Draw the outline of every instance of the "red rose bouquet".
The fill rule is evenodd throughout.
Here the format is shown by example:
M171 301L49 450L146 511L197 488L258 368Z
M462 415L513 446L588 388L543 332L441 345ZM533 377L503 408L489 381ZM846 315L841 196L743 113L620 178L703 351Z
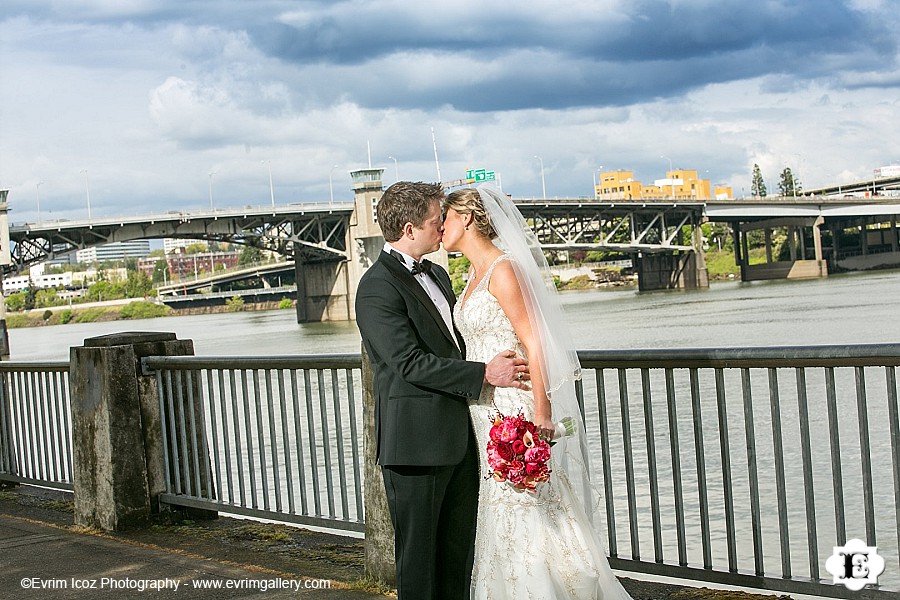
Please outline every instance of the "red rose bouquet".
M508 483L518 490L535 493L537 484L548 480L551 470L548 466L551 442L540 436L535 425L526 419L521 412L515 416L506 416L498 411L494 419L487 446L488 463L493 470L492 476L495 481Z

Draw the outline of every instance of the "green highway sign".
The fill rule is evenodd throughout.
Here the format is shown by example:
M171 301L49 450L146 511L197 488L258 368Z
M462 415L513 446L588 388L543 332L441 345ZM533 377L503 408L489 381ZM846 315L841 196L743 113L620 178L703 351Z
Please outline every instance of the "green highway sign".
M484 169L466 169L466 179L471 182L495 181L495 171L487 171Z

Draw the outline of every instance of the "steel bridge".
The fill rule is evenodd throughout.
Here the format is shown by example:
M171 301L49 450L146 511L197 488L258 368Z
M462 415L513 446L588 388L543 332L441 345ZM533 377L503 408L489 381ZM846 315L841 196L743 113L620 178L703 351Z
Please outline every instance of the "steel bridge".
M297 257L308 263L341 261L345 259L347 246L346 234L353 207L349 202L337 205L291 205L275 207L252 207L194 212L170 211L166 213L126 217L93 219L89 221L58 221L10 226L11 264L7 270L20 271L33 264L93 246L139 239L184 238L248 245L274 251L286 256Z

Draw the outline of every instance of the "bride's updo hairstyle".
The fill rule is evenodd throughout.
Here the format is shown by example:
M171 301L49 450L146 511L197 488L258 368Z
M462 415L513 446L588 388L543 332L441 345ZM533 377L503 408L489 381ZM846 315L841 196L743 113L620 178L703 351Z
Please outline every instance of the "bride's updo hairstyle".
M450 193L443 201L442 210L452 209L460 214L473 214L473 224L480 233L484 235L489 239L493 239L498 236L492 225L489 217L485 209L479 192L473 188L464 188Z

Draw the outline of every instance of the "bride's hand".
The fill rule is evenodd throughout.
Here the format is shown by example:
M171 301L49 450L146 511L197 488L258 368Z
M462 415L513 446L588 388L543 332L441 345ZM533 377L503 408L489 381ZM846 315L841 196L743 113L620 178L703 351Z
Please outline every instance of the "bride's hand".
M534 423L539 434L546 439L553 439L556 427L550 416L535 415Z

